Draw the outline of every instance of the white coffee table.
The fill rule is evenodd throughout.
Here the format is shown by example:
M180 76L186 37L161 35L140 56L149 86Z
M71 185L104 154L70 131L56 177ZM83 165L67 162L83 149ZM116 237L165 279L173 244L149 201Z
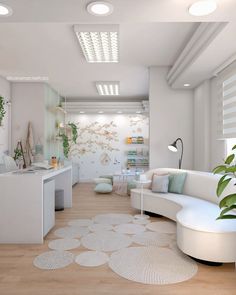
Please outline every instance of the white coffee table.
M137 219L148 219L149 217L149 216L143 213L143 188L144 184L148 184L151 183L151 180L140 180L142 181L138 180L139 181L135 180L135 183L139 184L141 187L140 205L141 212L140 213L140 214L133 216Z

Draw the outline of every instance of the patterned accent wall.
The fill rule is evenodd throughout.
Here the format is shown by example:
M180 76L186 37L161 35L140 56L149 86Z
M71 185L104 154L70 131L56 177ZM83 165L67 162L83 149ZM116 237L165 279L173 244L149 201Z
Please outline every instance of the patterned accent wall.
M80 166L80 181L88 181L103 174L112 174L126 168L127 156L127 151L131 149L141 148L140 147L128 145L126 143L126 138L132 136L142 136L146 139L146 143L148 142L149 126L149 121L148 117L141 115L107 115L103 114L99 115L87 114L67 114L67 121L75 123L78 127L78 135L77 144L73 145L71 149L71 154L74 160L79 162ZM144 145L143 148L148 149L148 145Z

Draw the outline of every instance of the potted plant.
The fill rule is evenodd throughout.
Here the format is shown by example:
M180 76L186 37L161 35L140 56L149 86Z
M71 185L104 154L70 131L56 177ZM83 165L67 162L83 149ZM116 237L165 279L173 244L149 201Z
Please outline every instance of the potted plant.
M227 186L233 181L234 181L234 185L236 185L236 167L235 158L236 144L232 149L233 153L228 156L225 160L223 165L220 165L216 167L213 171L213 173L221 173L222 175L218 183L216 192L218 197L220 197ZM235 209L236 209L236 190L235 188L235 193L227 195L220 201L219 206L222 210L219 217L216 219L236 219L236 215L229 212L231 211Z
M0 97L0 126L2 126L2 122L6 113L4 106L5 104L4 98L1 96Z

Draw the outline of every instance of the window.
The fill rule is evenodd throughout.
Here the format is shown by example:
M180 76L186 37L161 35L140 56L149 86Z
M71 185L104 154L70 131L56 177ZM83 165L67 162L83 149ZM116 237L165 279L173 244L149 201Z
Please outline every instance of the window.
M220 73L218 79L218 131L219 139L236 139L236 61L225 70ZM227 141L227 146L230 145Z

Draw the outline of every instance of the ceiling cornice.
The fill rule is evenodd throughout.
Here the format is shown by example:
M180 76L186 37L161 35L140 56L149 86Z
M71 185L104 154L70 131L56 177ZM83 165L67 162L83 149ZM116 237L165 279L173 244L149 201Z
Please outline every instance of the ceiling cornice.
M181 53L176 60L174 64L169 71L167 75L167 83L172 87L175 82L197 59L201 54L209 45L212 41L226 25L226 22L214 22L208 23L210 22L203 22L205 23L200 23L196 30L190 39Z
M115 113L119 111L123 113L131 114L136 112L147 113L148 111L149 106L148 101L132 102L95 102L90 101L86 102L82 101L77 101L73 102L67 102L62 105L65 110L70 113L78 113L82 111L86 113L99 113L97 112L102 111L105 113Z

